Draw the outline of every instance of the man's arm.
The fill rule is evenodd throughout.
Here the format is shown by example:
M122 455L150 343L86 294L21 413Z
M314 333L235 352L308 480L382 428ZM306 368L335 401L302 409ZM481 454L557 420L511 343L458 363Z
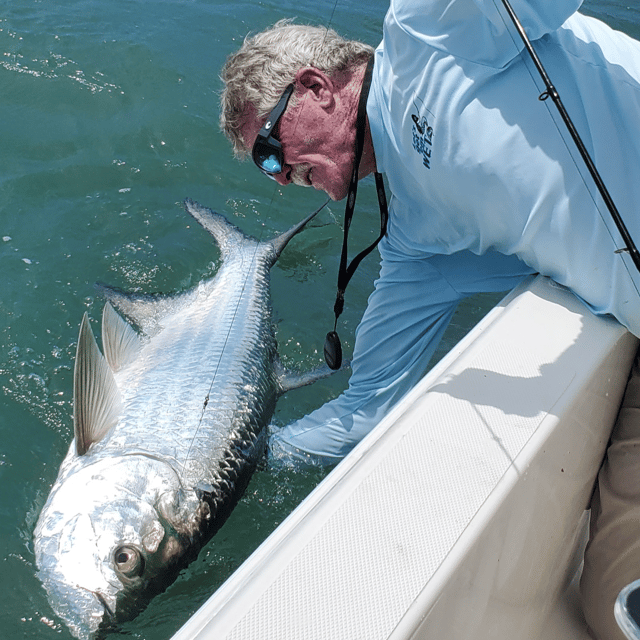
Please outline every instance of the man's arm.
M496 68L504 67L523 50L524 46L501 0L392 0L385 24L385 44L387 48L396 40L401 41L408 34L414 39L432 48L465 60ZM510 0L510 3L532 41L557 30L583 4L581 0ZM400 26L400 32L395 31Z
M340 461L423 376L430 360L460 300L477 292L506 291L517 285L532 270L516 258L494 253L478 256L466 251L449 256L434 256L419 259L395 258L393 252L382 246L381 273L357 332L349 388L337 398L305 417L277 431L271 438L270 451L273 458L293 458L330 464Z

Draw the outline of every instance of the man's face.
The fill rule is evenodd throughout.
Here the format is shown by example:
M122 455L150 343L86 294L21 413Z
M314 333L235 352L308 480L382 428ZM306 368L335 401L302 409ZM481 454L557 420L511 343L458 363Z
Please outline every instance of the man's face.
M315 86L308 88L296 81L295 103L292 99L280 119L275 136L281 142L284 158L284 166L282 172L273 176L280 185L294 183L303 186L310 186L326 192L332 200L339 200L347 196L353 165L355 132L341 100L329 95L326 89L321 91ZM248 149L251 149L263 122L256 119L255 112L245 115L245 123L242 129L242 136Z

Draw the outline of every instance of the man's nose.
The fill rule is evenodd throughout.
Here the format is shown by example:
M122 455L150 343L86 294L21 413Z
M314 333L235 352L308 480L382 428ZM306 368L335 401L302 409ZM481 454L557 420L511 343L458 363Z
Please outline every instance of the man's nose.
M277 183L283 186L289 185L292 181L292 166L285 164L282 171L280 173L273 176Z

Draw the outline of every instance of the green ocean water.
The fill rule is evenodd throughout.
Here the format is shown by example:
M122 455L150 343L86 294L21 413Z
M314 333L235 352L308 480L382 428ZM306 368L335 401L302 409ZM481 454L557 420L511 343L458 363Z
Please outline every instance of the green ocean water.
M252 236L269 237L286 229L325 200L320 192L294 187L283 189L259 175L253 166L236 162L217 125L220 66L248 32L259 30L284 17L331 25L344 35L378 44L387 0L223 2L219 0L57 0L0 0L0 603L0 638L67 639L71 636L51 610L36 576L31 532L72 437L72 379L76 340L81 316L87 310L96 329L103 304L93 287L95 281L144 292L183 291L216 271L220 257L209 236L185 215L180 204L188 196L227 215ZM122 636L150 640L168 639L327 473L319 469L301 473L259 470L231 519L198 558L137 620L125 626ZM343 204L331 204L311 227L292 242L273 271L272 295L282 360L292 368L307 369L320 363L324 334L333 327L332 311L340 247ZM276 419L281 425L301 416L338 394L348 381L345 373L326 381L288 394L279 401ZM375 254L362 265L350 286L339 330L347 353L378 269ZM640 39L640 10L628 0L587 0L585 11ZM462 304L436 356L441 358L501 297L480 296ZM360 187L351 247L363 247L375 237L378 223L377 202L371 181Z

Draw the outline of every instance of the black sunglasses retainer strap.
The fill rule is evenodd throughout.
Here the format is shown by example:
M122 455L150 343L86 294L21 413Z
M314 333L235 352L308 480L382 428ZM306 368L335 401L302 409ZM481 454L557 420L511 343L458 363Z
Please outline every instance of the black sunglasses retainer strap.
M365 71L357 112L355 154L354 163L345 210L344 235L339 270L336 300L334 304L334 311L335 317L334 330L328 333L325 340L324 349L325 360L330 369L337 370L342 366L342 347L337 331L337 321L344 308L344 294L350 280L361 262L378 244L386 233L388 217L388 210L383 180L380 173L374 172L381 219L380 233L377 239L368 247L362 251L348 264L348 235L354 211L357 192L359 167L363 149L366 124L366 106L375 58L371 57Z

